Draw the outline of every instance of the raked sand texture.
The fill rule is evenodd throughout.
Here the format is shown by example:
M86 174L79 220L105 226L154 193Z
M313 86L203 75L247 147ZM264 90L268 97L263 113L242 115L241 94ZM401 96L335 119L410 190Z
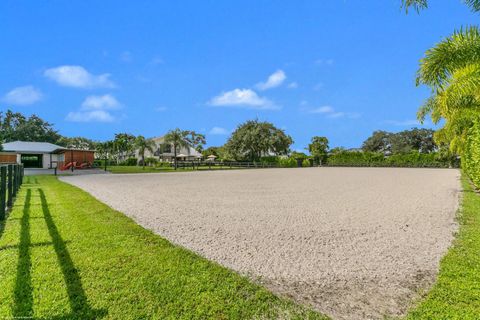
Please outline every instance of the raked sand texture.
M62 177L62 179L87 191L103 202L133 218L141 225L176 243L260 282L275 292L311 306L336 319L382 319L384 315L403 315L422 289L426 289L432 284L438 271L439 261L450 245L456 228L455 219L460 187L459 170L439 169L344 168L298 168L294 169L268 169L124 175L101 175Z

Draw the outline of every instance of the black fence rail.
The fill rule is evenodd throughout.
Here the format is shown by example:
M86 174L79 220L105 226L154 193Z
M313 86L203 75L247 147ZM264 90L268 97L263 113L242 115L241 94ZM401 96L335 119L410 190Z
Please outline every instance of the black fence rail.
M214 162L216 161L177 161L177 168L181 168L190 169L190 168L197 169L208 169L212 170L215 169L252 168L277 168L280 166L276 163L254 162L246 162L220 161ZM176 164L172 163L172 167Z
M21 186L23 182L24 174L24 169L23 165L15 164L9 164L7 165L0 165L0 220L5 219L7 210L12 208L14 201Z

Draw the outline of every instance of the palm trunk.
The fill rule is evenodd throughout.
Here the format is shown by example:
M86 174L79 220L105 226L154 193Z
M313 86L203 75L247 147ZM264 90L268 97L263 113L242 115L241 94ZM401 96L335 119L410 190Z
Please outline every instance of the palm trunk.
M173 145L174 149L174 167L176 171L177 169L177 153L176 144Z

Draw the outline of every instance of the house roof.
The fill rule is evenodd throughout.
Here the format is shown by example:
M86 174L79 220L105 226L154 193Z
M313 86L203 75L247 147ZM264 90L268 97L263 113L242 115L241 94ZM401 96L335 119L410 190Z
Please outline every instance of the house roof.
M17 141L6 143L2 145L4 151L23 152L30 152L47 153L51 153L55 151L65 149L62 147L51 143L43 142L33 142Z

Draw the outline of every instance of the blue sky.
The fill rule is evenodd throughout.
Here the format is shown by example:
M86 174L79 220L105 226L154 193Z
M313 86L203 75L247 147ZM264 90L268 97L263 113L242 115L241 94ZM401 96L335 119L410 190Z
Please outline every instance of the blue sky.
M400 0L346 1L212 1L16 1L2 0L0 4L0 110L10 109L27 114L34 113L55 124L62 134L69 136L80 135L99 140L111 139L117 131L156 137L175 127L206 133L208 145L222 145L237 124L249 119L267 120L286 130L295 140L294 149L303 149L314 135L328 136L332 146L356 147L376 129L398 131L414 126L416 109L429 94L428 89L415 87L414 78L419 60L427 49L457 28L476 23L479 19L459 1L431 1L431 7L419 15L414 12L405 15L400 8Z

